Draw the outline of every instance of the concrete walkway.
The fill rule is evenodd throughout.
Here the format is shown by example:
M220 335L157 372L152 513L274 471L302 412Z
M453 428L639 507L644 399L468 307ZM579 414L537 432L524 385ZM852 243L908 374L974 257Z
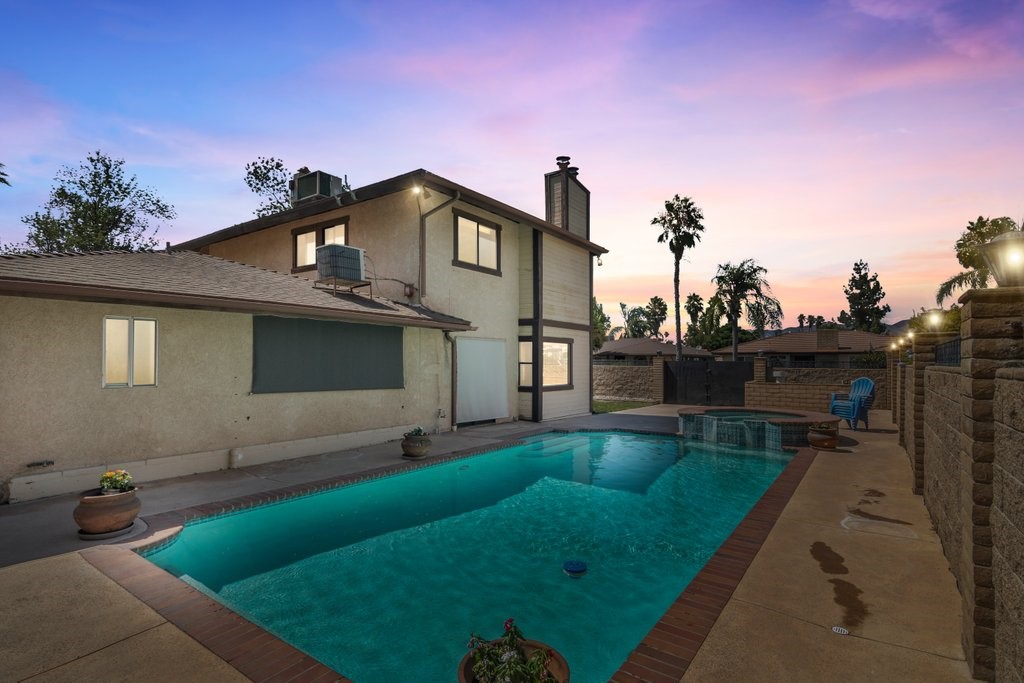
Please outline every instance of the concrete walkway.
M840 451L820 453L686 673L684 680L971 680L960 647L959 597L920 498L911 495L909 466L885 412L876 413L872 432L843 432ZM94 544L79 541L70 515L78 497L68 496L0 508L0 620L0 680L81 680L245 680L242 675L89 564L77 551ZM143 516L393 464L398 460L396 443L357 450L146 484L142 494ZM441 454L495 444L532 432L577 426L675 431L675 405L655 407L544 425L513 423L467 429L435 438L434 453ZM832 625L846 626L851 635L834 635Z

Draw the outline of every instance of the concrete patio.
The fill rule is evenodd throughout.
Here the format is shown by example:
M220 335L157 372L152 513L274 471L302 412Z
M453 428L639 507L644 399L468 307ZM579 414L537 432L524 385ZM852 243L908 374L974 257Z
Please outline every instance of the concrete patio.
M959 596L920 498L910 493L910 469L886 412L875 411L870 432L842 430L840 449L818 455L684 675L682 680L872 680L971 681L961 647ZM0 603L0 679L13 681L112 680L247 680L245 676L101 572L78 551L95 544L78 540L71 517L76 496L61 497L0 508L0 591L7 599ZM357 450L150 483L142 490L143 516L399 463L397 443ZM435 437L434 453L443 454L496 444L527 433L574 426L674 431L676 405L656 407L547 424L514 423L477 427ZM831 627L844 626L850 635L836 635ZM139 540L147 531L141 527L130 540Z

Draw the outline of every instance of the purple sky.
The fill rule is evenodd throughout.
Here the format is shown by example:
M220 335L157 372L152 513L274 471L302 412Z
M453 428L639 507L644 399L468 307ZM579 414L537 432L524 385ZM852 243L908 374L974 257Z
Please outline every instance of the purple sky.
M937 283L960 270L951 246L969 221L979 216L1024 216L1024 1L850 0L763 3L754 1L438 3L388 2L250 3L240 6L217 3L51 2L44 5L0 0L0 156L13 187L0 189L0 241L20 241L26 232L19 218L43 205L58 167L77 164L95 148L124 159L141 182L175 205L180 216L157 235L174 243L249 219L257 201L242 182L245 164L261 154L347 176L355 187L421 167L538 215L543 215L542 177L560 153L571 155L592 195L592 239L612 250L595 274L596 295L610 313L659 295L672 304L672 258L649 222L672 194L690 195L706 214L704 239L683 263L682 291L709 295L717 264L752 257L762 263L792 325L798 312L833 317L847 304L842 290L858 258L879 274L896 321L933 304Z

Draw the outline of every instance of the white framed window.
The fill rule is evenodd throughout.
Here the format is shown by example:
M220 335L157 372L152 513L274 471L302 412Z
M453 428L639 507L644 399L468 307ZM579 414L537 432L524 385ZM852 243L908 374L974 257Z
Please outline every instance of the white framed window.
M108 316L103 318L103 348L102 387L120 387L153 386L157 385L157 323L156 319L114 316Z

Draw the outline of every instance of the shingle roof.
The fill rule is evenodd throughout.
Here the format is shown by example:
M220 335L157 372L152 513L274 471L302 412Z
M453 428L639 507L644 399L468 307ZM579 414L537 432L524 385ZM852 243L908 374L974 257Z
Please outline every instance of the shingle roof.
M660 342L654 339L642 338L622 338L624 339L609 340L605 341L600 350L595 352L595 356L610 355L641 356L653 356L662 355L666 357L675 357L675 344ZM683 357L712 357L711 353L703 349L683 346Z
M738 354L756 354L762 350L766 354L837 354L864 353L870 351L882 351L887 349L892 340L889 336L854 330L834 330L838 335L838 348L819 348L817 329L808 331L788 333L738 344ZM731 354L731 345L712 352L717 355Z
M0 294L31 295L90 300L116 301L231 311L283 314L452 330L471 330L471 322L419 307L354 293L339 294L313 287L313 281L193 252L123 252L109 251L69 254L0 255Z
M607 249L554 224L423 169L419 169L398 176L367 185L335 197L309 201L279 213L257 218L209 233L175 245L175 249L196 250L208 245L335 209L419 186L458 196L465 202L518 222L529 224L554 237L577 245L596 255L607 253Z

